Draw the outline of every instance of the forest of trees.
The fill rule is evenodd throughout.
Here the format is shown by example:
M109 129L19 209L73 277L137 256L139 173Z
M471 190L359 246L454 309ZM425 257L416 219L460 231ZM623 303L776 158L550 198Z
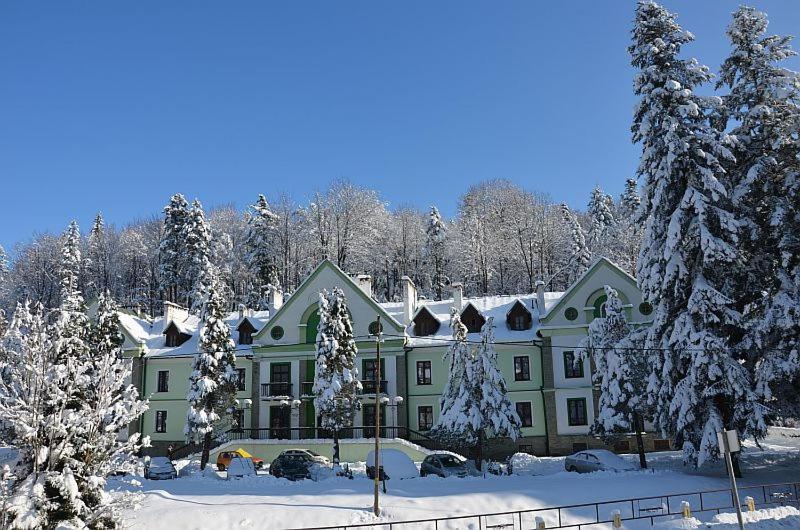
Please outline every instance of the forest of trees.
M435 206L425 211L406 206L390 208L378 192L339 179L301 205L284 194L268 199L253 192L253 204L243 210L226 205L204 211L199 201L190 204L180 193L170 198L163 214L135 221L123 227L108 226L99 213L83 240L83 263L79 287L89 300L107 288L121 306L157 315L165 298L191 306L192 290L199 260L209 259L219 271L231 307L264 305L266 285L276 285L290 294L322 259L327 257L348 273L371 274L376 298L395 301L400 295L400 277L408 275L427 298L448 297L447 283L460 280L471 295L524 293L533 291L536 280L544 280L550 290L561 290L582 273L595 255L605 255L633 274L641 237L634 217L639 201L634 180L628 180L624 194L616 199L597 188L588 196L586 211L574 211L541 193L527 190L507 180L492 180L470 187L460 198L454 219L443 218ZM12 261L0 253L0 306L11 311L17 300L28 299L52 308L59 305L58 260L62 237L45 232L15 246Z

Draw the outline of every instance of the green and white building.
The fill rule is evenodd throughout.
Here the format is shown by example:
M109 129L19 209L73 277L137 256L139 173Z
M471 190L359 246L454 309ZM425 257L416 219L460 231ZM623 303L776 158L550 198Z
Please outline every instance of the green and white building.
M521 439L492 439L487 452L496 456L522 450L538 455L565 454L584 447L603 447L602 442L588 434L595 415L597 398L588 361L579 369L572 361L591 321L603 315L605 284L618 290L632 324L648 324L651 307L642 301L634 279L605 258L599 260L565 292L545 292L541 282L535 292L511 296L464 297L461 284L452 284L452 298L438 301L420 300L412 280L403 277L401 302L379 303L373 297L369 275L349 276L328 260L322 262L286 301L278 291L271 291L269 311L254 312L244 308L230 314L227 320L237 345L237 365L240 371L239 407L232 421L245 438L281 440L296 447L327 434L319 431L311 391L314 375L318 299L321 291L341 287L347 299L359 353L358 364L364 392L362 411L351 436L359 437L374 435L375 392L379 392L382 425L388 426L382 436L421 437L435 423L448 368L444 356L452 337L449 322L451 308L458 310L469 331L469 339L478 341L480 328L488 317L494 317L497 358L508 385L509 395L523 422ZM132 359L133 382L150 401L150 409L131 430L151 436L154 452L164 452L168 446L178 447L185 443L183 432L187 409L186 395L192 355L196 350L200 322L183 308L165 302L164 315L153 320L121 312L125 353ZM383 333L380 367L375 362L376 345L374 336L380 316ZM648 448L664 448L669 442L647 438ZM614 448L624 453L635 445L624 440Z

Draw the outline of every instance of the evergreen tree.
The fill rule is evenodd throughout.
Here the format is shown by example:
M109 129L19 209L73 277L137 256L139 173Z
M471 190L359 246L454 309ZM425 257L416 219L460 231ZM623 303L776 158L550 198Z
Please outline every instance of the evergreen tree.
M737 225L725 185L722 163L733 160L728 139L709 125L709 116L715 111L720 99L697 96L693 90L711 79L707 68L694 61L679 58L681 47L694 39L676 23L674 15L653 1L638 2L630 52L633 66L640 70L633 85L640 100L634 110L633 141L642 144L642 156L638 171L643 181L642 214L647 217L644 240L638 264L638 280L644 297L655 305L654 320L647 335L646 348L654 353L650 360L652 371L648 387L656 426L683 448L686 460L699 465L719 455L715 432L736 427L744 437L763 435L765 427L746 368L731 354L730 333L741 325L740 316L732 305L726 273L736 260Z
M278 269L276 260L277 252L277 239L278 217L270 208L264 196L259 194L257 202L250 207L250 213L247 223L247 230L245 238L246 259L253 282L252 290L249 297L250 306L263 310L268 308L267 295L269 286L279 287Z
M313 392L315 396L314 402L317 414L321 417L321 427L332 431L334 440L333 455L334 466L339 466L339 434L341 430L352 426L355 412L361 408L359 397L361 386L356 360L358 352L345 296L341 288L334 288L331 294L323 290L319 296L319 321L316 345L316 359Z
M800 333L800 257L800 209L797 205L800 201L800 146L797 132L800 126L800 74L779 66L782 61L796 54L790 46L791 37L766 35L768 22L766 14L742 5L735 13L727 32L732 44L731 54L723 63L717 87L728 86L731 92L725 98L725 109L736 124L732 131L737 140L734 151L737 159L728 166L737 215L743 227L738 245L741 254L738 282L747 288L737 289L736 308L745 312L746 334L740 346L751 367L755 369L758 393L778 415L795 414L800 410L797 388L800 383L800 355L797 350Z
M571 272L569 281L573 281L587 271L591 261L591 252L587 245L584 231L577 217L569 208L566 204L562 203L561 207L563 219L570 233L572 243L571 246L568 268Z
M466 403L462 400L468 389L467 372L467 367L471 362L472 355L467 340L467 327L461 322L460 314L455 308L451 308L450 326L452 331L452 340L445 357L449 362L447 378L440 400L440 414L436 422L429 431L431 436L456 447L473 445L477 440L463 438L465 428L462 415Z
M9 264L7 255L4 248L0 244L0 312L5 316L2 308L5 307L8 302L10 302L9 298L11 283ZM0 331L0 337L2 334Z
M186 199L180 194L176 194L171 197L169 204L164 208L165 216L158 252L158 275L159 285L168 300L178 302L182 294L192 287L187 286L186 277L185 243L184 239L189 215L189 208Z
M97 213L93 225L88 238L88 247L86 263L87 279L87 287L89 295L98 295L106 290L110 288L111 270L109 247L104 221L101 213Z
M601 437L609 444L620 436L633 432L637 432L641 461L646 466L640 433L641 419L649 415L646 399L646 390L650 371L641 349L646 333L643 329L633 330L629 327L621 301L616 290L606 285L604 289L607 297L604 317L595 319L590 323L586 338L581 342L582 354L577 362L582 362L583 358L590 357L594 367L593 379L600 391L597 416L590 433Z
M588 205L588 214L590 218L590 227L588 233L588 245L591 253L596 256L604 256L614 260L614 256L611 253L611 249L614 243L614 230L616 223L612 209L613 205L613 201L611 197L603 192L598 185L592 191Z
M624 191L619 200L617 222L615 234L615 261L630 274L636 276L637 260L640 251L642 239L641 221L639 217L639 211L641 203L641 199L638 193L638 186L636 179L627 179Z
M626 180L625 189L620 198L620 203L619 210L623 219L630 221L632 223L637 219L639 209L641 205L641 198L638 192L638 185L636 179L631 178Z
M192 308L193 312L198 313L202 310L207 296L214 282L214 288L219 290L221 286L217 283L218 277L215 269L211 262L211 230L206 220L202 206L199 200L194 200L184 230L183 236L185 261L185 274L186 282L190 289L188 296L187 305Z
M225 302L220 293L217 282L212 279L202 311L203 320L199 338L198 352L193 357L187 397L189 404L185 434L190 440L202 440L201 469L205 469L209 456L214 428L221 418L220 413L229 414L234 408L237 378L235 344L231 337L230 328L225 322Z
M442 300L443 291L448 282L445 272L446 248L447 228L438 210L435 206L431 206L428 219L428 223L425 231L426 237L425 253L426 263L430 271L431 276L430 279L432 291L436 300Z

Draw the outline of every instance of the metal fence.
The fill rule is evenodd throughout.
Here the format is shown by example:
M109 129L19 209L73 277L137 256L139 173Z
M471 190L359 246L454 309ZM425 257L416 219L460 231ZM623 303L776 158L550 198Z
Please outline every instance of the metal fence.
M692 514L701 519L733 509L733 497L730 488L697 492L623 499L593 503L579 504L514 511L449 517L388 522L362 523L297 529L302 530L438 530L443 529L511 530L536 529L537 517L543 520L547 529L612 529L614 514L618 510L626 529L649 528L659 521L682 516L683 501L690 503ZM800 482L740 487L739 491L743 506L746 497L752 497L757 507L784 505L800 506Z

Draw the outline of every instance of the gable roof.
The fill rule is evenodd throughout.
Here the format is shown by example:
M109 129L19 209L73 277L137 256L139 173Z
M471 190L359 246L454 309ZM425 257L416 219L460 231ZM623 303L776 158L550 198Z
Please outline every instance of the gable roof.
M593 262L587 270L574 282L569 287L558 300L556 304L548 308L545 314L541 315L540 319L542 323L546 322L561 308L572 295L576 291L582 287L587 282L594 273L602 268L607 268L618 275L625 281L629 283L638 289L638 285L636 279L606 257L601 256Z
M302 295L308 287L324 270L330 270L342 280L342 282L349 284L353 289L357 296L385 318L387 323L398 333L402 333L405 327L395 318L394 314L387 311L383 306L367 295L355 281L335 264L328 259L324 259L320 263L314 270L301 284L298 288L278 310L272 315L267 323L254 335L254 339L259 339L280 320L280 316L286 312L287 308L296 303L304 303Z

